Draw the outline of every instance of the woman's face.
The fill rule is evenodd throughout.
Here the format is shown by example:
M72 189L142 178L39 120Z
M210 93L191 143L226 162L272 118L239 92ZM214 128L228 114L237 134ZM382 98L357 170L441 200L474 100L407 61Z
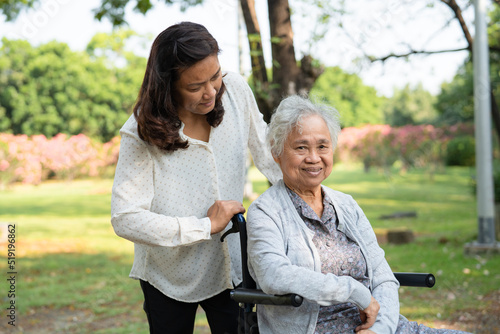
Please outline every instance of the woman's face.
M175 97L178 107L179 118L191 117L197 115L205 115L214 109L216 97L222 85L222 78L221 69L217 55L212 55L198 62L181 72L179 80L175 84L176 97Z
M296 126L285 140L283 153L279 157L275 157L276 162L279 164L283 173L283 179L286 185L292 189L300 191L315 191L319 189L322 181L328 177L331 172L333 163L333 150L330 133L324 120L319 115L312 115L302 119L301 123L302 129L300 134Z

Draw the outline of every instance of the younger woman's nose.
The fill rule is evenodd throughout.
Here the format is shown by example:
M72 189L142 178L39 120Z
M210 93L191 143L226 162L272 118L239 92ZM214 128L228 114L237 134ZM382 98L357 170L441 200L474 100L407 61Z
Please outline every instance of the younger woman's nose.
M217 94L217 90L213 85L209 83L205 90L204 97L204 98L209 99L213 97Z

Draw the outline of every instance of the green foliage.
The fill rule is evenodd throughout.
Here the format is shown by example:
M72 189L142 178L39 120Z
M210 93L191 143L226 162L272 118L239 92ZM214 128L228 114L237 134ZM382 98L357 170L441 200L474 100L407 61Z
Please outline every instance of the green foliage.
M129 53L121 52L123 66L119 67L110 64L109 55L117 45L105 43L106 36L101 35L95 37L89 46L88 53L71 51L65 43L51 42L35 48L25 41L3 39L0 51L0 113L3 117L0 123L0 132L7 132L15 134L43 134L50 138L58 133L65 133L70 135L83 134L106 142L118 134L119 129L129 116L139 89L146 61ZM106 37L114 42L121 34L116 32ZM95 40L100 37L100 42Z
M133 10L144 15L149 11L153 9L154 5L151 0L101 0L101 3L99 7L93 10L95 18L99 20L99 21L105 18L109 19L113 26L122 26L127 24L125 17L125 7L130 3L135 3ZM0 12L3 13L8 21L14 21L18 16L21 11L34 7L43 2L39 0L0 0ZM184 11L191 6L197 5L203 3L203 0L163 0L166 5L178 4L183 12Z
M109 19L113 26L121 26L126 24L125 12L124 8L130 3L134 3L135 1L134 11L143 14L145 14L154 7L154 6L151 0L101 0L101 4L100 7L94 10L95 18L100 21L104 18ZM174 4L179 4L181 11L184 11L191 6L194 6L203 3L203 0L164 0L163 2L168 5Z
M0 0L0 10L5 16L7 21L11 21L15 20L21 11L25 9L33 7L35 4L39 3L39 0L4 0Z
M495 202L500 202L500 161L496 160L494 161L493 162L493 168L494 188L494 192ZM497 234L498 236L498 231Z
M500 45L500 6L494 6L490 12L489 15L490 18L488 26L488 31L489 45L492 46L499 47Z
M474 118L473 83L472 63L468 62L461 67L451 82L442 84L440 93L437 98L436 105L439 115L439 122L443 124L454 124L460 122L471 122Z
M396 89L392 98L387 99L384 108L386 123L395 126L426 124L433 123L437 115L437 113L433 105L435 98L427 91L423 87L421 83L414 88L411 88L408 84L402 89Z
M496 99L497 106L500 106L500 51L490 53L491 83L493 93ZM489 41L489 45L498 49L496 50L500 50L500 5L494 7L490 14L490 20L488 29Z
M450 140L447 145L446 154L446 166L475 166L475 141L474 137L470 136L462 136Z
M447 83L443 83L441 87L441 92L436 102L436 108L440 114L439 121L444 124L454 124L458 122L464 122L473 121L474 117L473 66L469 58L465 64L460 67L452 81ZM498 106L500 103L500 51L490 51L490 76L491 88L495 97ZM500 49L500 6L493 6L492 10L489 14L490 18L488 28L488 35L490 48Z
M348 74L338 67L331 67L326 69L322 75L317 79L310 93L311 97L336 108L340 112L342 125L344 127L358 126L366 124L382 124L384 120L381 108L383 99L377 95L376 90L372 87L364 85L360 77L355 74Z

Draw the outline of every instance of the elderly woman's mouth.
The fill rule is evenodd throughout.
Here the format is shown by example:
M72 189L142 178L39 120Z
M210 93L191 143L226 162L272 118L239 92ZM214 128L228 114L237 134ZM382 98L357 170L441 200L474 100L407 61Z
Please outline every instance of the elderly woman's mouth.
M308 173L314 175L319 175L323 168L319 167L317 168L303 168L303 172L304 171Z

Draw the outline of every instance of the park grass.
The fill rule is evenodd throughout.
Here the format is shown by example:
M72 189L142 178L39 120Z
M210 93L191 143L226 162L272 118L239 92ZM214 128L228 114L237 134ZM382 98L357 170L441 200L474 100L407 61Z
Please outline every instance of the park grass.
M80 180L69 182L46 182L38 186L17 185L0 193L0 222L16 223L16 250L18 279L16 287L16 303L20 328L25 328L25 332L40 325L44 321L53 321L52 333L147 333L147 326L142 307L142 293L137 282L128 278L133 259L133 244L116 236L110 224L110 203L112 180ZM464 245L477 239L476 203L470 187L472 171L467 168L447 168L429 175L425 170L415 170L404 174L375 172L365 173L358 167L336 165L331 175L324 183L333 188L351 194L364 210L379 236L391 229L411 229L417 236L414 243L403 245L381 244L394 271L408 271L431 272L437 276L437 286L431 289L401 287L401 313L410 319L432 324L434 320L457 320L457 315L467 310L487 310L488 304L484 302L486 296L500 288L500 255L464 257ZM264 192L268 183L254 168L250 173L256 193ZM383 220L379 216L401 211L416 211L417 218ZM202 311L197 318L196 333L207 333L205 317ZM6 243L0 245L0 270L6 275ZM6 302L7 281L2 279L0 301ZM7 327L3 313L0 325L0 332ZM247 199L244 204L247 208L250 203Z

